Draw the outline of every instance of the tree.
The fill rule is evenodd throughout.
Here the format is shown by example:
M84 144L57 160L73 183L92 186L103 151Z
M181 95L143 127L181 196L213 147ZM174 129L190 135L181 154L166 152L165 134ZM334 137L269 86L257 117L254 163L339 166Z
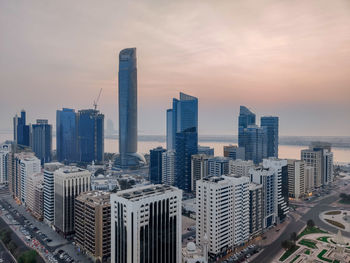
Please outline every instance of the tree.
M292 246L292 242L289 240L285 240L281 242L281 245L283 249L287 250L291 248Z
M1 231L1 234L0 235L1 239L6 245L10 243L11 239L11 235L12 231L8 229Z
M310 218L307 222L307 227L309 228L313 228L315 225L314 221L311 219Z
M18 246L17 245L17 244L12 241L10 241L8 245L8 249L10 250L12 254L16 254L13 252L15 252Z
M290 236L290 239L294 244L297 240L297 233L296 232L292 232Z
M339 196L340 198L345 199L347 198L347 194L343 193L342 192Z
M29 250L25 252L20 255L18 259L18 263L37 263L37 259L36 259L38 254L37 253L35 250Z

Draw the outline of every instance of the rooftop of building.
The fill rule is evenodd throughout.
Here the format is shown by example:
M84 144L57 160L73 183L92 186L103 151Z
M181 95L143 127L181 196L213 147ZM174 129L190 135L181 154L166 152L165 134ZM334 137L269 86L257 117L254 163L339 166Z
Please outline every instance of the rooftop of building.
M92 205L101 205L110 204L110 194L109 192L101 191L89 191L87 192L81 193L76 199L83 202L86 202Z
M178 188L166 185L159 184L157 185L153 185L141 186L141 187L124 190L116 193L117 196L133 201L137 201L141 198L155 196L160 195L166 192L171 192L180 191Z
M255 190L263 187L262 186L261 184L256 184L258 183L251 182L249 185L249 190Z
M84 172L89 172L88 170L74 166L63 166L56 170L59 173L69 175L67 174L72 174Z

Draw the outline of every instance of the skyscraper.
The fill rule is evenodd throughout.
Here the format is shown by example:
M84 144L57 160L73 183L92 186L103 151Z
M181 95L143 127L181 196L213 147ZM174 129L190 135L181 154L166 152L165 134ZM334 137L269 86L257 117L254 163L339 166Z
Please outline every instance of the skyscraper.
M130 189L111 194L111 262L120 263L146 262L163 263L163 262L176 263L181 262L181 231L182 227L181 210L182 191L174 187L162 185L151 185Z
M180 132L176 133L175 150L176 154L175 159L175 186L186 192L191 192L191 156L198 153L198 136L196 128L192 127Z
M240 159L241 160L245 160L245 148L241 147L237 147L236 145L227 145L229 146L224 146L223 149L224 153L224 157L228 157L234 160Z
M151 183L156 184L161 184L162 182L162 153L166 151L166 150L161 147L157 147L157 148L150 150L150 155L149 174L149 179Z
M74 234L74 219L75 203L75 199L80 193L85 192L90 190L90 184L91 174L89 171L79 168L71 166L62 167L54 172L54 190L55 196L54 201L55 203L54 208L55 210L54 223L56 231L65 236L69 236Z
M11 149L11 144L10 144L5 143L0 145L0 184L7 184L8 182L8 161Z
M252 112L246 107L244 106L240 106L240 113L238 121L238 146L241 147L245 147L245 137L243 132L245 128L246 128L251 125L255 125L256 123L256 115Z
M296 199L300 199L300 197L304 196L305 192L305 164L303 161L297 160L290 160L289 158L288 163L288 188L289 196Z
M195 127L198 133L198 98L180 92L180 99L173 98L173 108L167 110L167 144L168 150L172 150L176 147L175 143L176 139L176 133L181 132L187 129Z
M119 55L119 72L118 76L119 86L119 97L118 95L119 103L119 151L120 155L117 165L123 168L138 166L145 163L144 157L137 153L137 71L136 48L128 48L121 51Z
M20 145L30 146L30 129L29 125L26 125L26 113L23 109L21 112L21 116L19 117L18 118L17 113L13 119L14 137L15 144L16 143Z
M266 117L261 117L261 127L265 127L267 135L267 157L274 157L278 158L278 154L279 136L279 119L278 117L268 116L264 116Z
M245 128L240 132L242 132L241 137L243 138L245 151L245 159L248 160L253 160L254 164L258 164L264 159L262 158L267 158L267 142L266 129L264 128L259 127L256 125L251 125L246 128Z
M191 177L192 175L191 182L191 191L195 193L196 191L196 183L197 181L207 177L208 175L208 160L210 156L203 154L197 154L191 156Z
M78 161L87 163L93 161L98 162L103 162L104 154L104 115L97 110L91 109L86 110L80 110L77 114L78 145Z
M214 157L212 157L208 159L208 172L209 176L215 176L228 175L229 173L229 166L230 158L226 157L218 156Z
M162 183L168 185L174 185L175 183L175 161L176 154L174 150L169 150L167 151L162 153Z
M37 158L41 159L41 164L43 164L51 161L52 141L52 127L49 123L48 125L48 120L37 120L37 123L32 125L32 148Z
M249 225L250 231L250 235L253 237L257 235L262 231L263 224L262 215L263 217L262 211L263 205L262 194L263 196L262 190L262 186L261 184L257 184L252 182L249 186L249 193L250 199L249 203L250 209L250 217L249 215L250 221Z
M77 146L77 133L76 114L74 109L63 108L62 110L57 110L56 115L56 140L57 160L60 162L74 162L78 160L77 155L78 151Z

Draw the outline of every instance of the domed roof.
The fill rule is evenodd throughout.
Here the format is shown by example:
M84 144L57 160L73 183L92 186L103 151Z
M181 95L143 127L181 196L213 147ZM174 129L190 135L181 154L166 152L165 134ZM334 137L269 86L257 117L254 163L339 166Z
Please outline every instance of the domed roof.
M100 174L96 177L99 178L104 178L104 175L102 174Z
M189 242L187 245L187 250L190 252L195 252L196 250L196 246L193 242Z

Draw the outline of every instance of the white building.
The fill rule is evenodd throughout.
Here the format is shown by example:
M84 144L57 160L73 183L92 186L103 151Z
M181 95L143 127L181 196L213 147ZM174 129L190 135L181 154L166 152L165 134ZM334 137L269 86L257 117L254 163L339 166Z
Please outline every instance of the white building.
M38 193L43 194L42 188L43 180L43 175L40 171L40 173L37 173L28 175L27 179L26 192L26 205L27 207L33 215L33 216L39 220L42 220L43 216L43 196L39 196Z
M176 154L174 150L169 150L163 153L162 154L162 183L168 185L174 185L175 177L175 154Z
M126 263L143 262L147 258L149 262L181 262L182 258L181 239L181 231L182 227L181 218L181 207L182 191L174 187L163 185L151 185L122 191L111 195L111 262L122 262Z
M43 188L44 194L44 220L47 224L51 225L54 221L54 171L64 166L63 164L56 162L51 162L53 163L48 163L44 164L44 184L43 182L44 190Z
M223 176L219 177L211 177L205 178L197 182L196 199L197 197L196 236L196 243L202 247L204 244L204 236L207 235L209 240L208 249L209 253L214 256L218 255L222 252L249 239L249 178L233 176L232 177Z
M54 203L54 211L55 209L54 218L54 224L56 231L64 235L64 236L68 236L74 233L74 207L75 199L80 193L85 192L90 190L90 185L91 173L87 170L72 166L66 166L60 168L54 172L54 188L55 192Z
M252 160L242 160L238 159L236 160L230 160L229 165L229 174L233 174L239 176L245 176L250 177L250 172L249 174L250 169L255 167L255 166Z
M208 239L203 247L203 249L202 249L198 246L196 246L193 242L189 242L186 247L182 248L182 254L183 258L182 262L185 263L208 263L208 258L207 247Z
M308 194L312 193L314 190L314 167L310 166L305 166L304 171L305 169L305 193Z
M197 154L191 156L191 191L194 192L196 191L196 181L199 180L208 176L208 160L210 157L210 156L203 154Z
M31 157L26 157L20 160L20 170L21 194L21 198L20 200L24 205L26 202L27 177L33 174L40 173L41 171L41 160L34 156Z
M301 197L305 195L305 164L303 161L297 160L290 160L289 158L288 163L288 186L289 196L296 199L300 199Z
M7 184L8 182L8 157L11 149L11 145L9 144L3 144L1 145L0 146L0 184Z
M230 158L226 157L218 156L214 157L212 157L208 159L208 170L209 176L215 176L228 175L229 173L229 164Z
M277 220L278 206L278 202L275 189L277 185L277 179L273 170L268 168L264 168L258 167L260 168L250 169L251 177L251 181L257 184L262 184L262 213L263 227L264 229L273 225Z
M289 212L288 181L288 169L287 160L279 159L271 157L267 159L263 159L263 167L268 168L273 170L275 175L277 184L275 186L275 193L277 197L277 211L278 219L277 223L283 222Z

